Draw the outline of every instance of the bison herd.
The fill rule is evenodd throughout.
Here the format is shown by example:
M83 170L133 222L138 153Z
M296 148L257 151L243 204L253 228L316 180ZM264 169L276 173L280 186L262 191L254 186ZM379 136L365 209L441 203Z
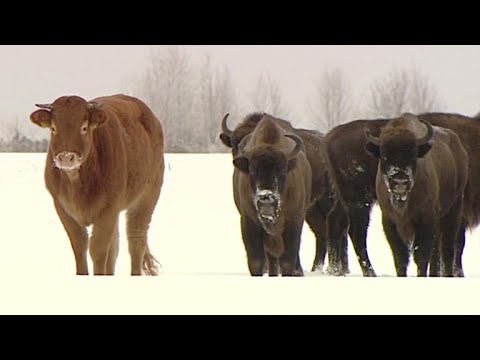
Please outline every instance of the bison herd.
M254 113L247 116L232 130L228 125L228 114L222 119L220 141L231 150L233 161L233 199L240 216L241 232L246 252L248 269L252 276L304 276L299 254L303 224L308 223L316 238L316 254L311 270L338 276L348 274L347 235L351 240L364 276L376 276L367 252L367 230L373 205L377 202L381 210L384 232L391 249L397 276L406 276L411 254L416 265L418 276L463 276L462 259L466 230L474 228L480 220L480 119L454 114L432 113L416 115L405 113L394 119L357 120L336 127L325 134L312 130L294 128L290 122L265 113ZM63 96L48 104L39 104L29 118L37 125L51 130L45 170L45 183L60 219L70 240L75 258L77 275L88 275L87 256L91 256L94 275L113 275L119 247L119 213L126 209L127 233L132 275L156 275L158 263L149 250L146 236L162 188L164 172L164 141L161 123L142 100L124 95L114 95L87 101L77 96ZM86 228L93 224L90 239Z

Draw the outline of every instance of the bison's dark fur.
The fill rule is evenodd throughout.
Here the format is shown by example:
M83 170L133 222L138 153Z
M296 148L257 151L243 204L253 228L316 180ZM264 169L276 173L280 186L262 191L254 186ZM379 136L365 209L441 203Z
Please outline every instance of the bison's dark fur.
M235 203L241 216L241 229L247 255L249 271L253 277L263 275L267 255L272 266L271 275L277 275L273 265L277 259L281 269L282 276L303 275L295 272L299 250L301 234L311 191L311 169L305 154L303 142L298 136L283 129L270 116L264 116L252 133L245 137L239 145L238 152L233 161L235 167L233 181L233 188Z
M366 151L379 160L378 169L376 176L376 191L379 205L382 211L382 217L385 233L393 253L397 276L406 276L409 259L409 247L412 249L418 276L426 276L430 258L434 259L430 266L430 275L439 276L439 271L435 247L441 255L445 276L453 276L453 268L455 244L462 220L463 196L468 174L468 156L457 135L451 130L439 127L434 128L427 122L422 122L411 114L403 114L400 118L390 120L382 129L379 137L372 136L366 127Z
M343 221L337 216L332 220L328 218L327 222L339 223L328 235L329 241L338 243L348 228L364 276L376 276L367 254L366 238L371 209L377 199L375 187L378 160L365 152L364 147L366 142L364 131L367 127L372 135L379 136L381 128L388 123L389 119L377 119L375 120L357 120L338 126L330 131L326 136L326 150L329 173L335 188L335 193L339 200L332 212L343 207L347 213L347 217ZM459 137L468 155L469 161L469 172L465 194L463 220L462 229L475 227L480 221L480 140L480 119L467 117L462 115L441 113L427 113L417 116L433 125L443 127L453 130ZM463 275L461 260L464 245L460 246L455 258L455 274L459 276ZM465 231L459 230L459 244L464 244L465 238ZM342 252L343 246L336 250Z
M316 254L312 267L312 271L323 269L324 262L327 249L326 244L326 219L333 206L333 190L326 169L326 157L324 153L324 135L318 131L303 129L297 129L292 126L290 122L278 118L274 118L278 125L286 131L291 132L302 138L305 148L307 156L312 172L312 188L310 201L306 216L306 221L314 233L316 238ZM224 144L232 149L232 155L235 157L238 153L238 147L243 138L252 132L265 114L263 113L254 113L245 117L243 121L232 131L227 128L225 117L222 124L223 132L220 136L220 138ZM337 266L344 267L344 272L348 272L347 263L346 252L343 252L344 256L341 263ZM342 240L346 245L346 237ZM300 264L299 258L296 265ZM331 214L332 219L336 218Z

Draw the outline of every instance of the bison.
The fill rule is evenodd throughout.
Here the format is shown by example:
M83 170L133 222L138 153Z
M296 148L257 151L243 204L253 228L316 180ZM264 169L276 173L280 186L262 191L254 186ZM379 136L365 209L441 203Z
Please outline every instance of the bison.
M385 233L393 254L397 276L406 276L409 259L409 246L413 251L414 259L417 265L417 276L426 276L431 256L436 263L435 247L440 251L445 276L453 276L453 268L455 244L461 225L463 213L463 196L468 175L468 158L465 150L456 134L448 129L435 127L411 114L406 113L388 122L382 129L379 138L371 135L369 129L365 126L366 152L379 160L376 178L376 192L379 205L382 211L382 220ZM422 127L426 128L425 135L421 134Z
M131 275L157 275L158 263L148 249L147 234L153 213L160 195L164 174L164 141L161 123L143 101L123 94L96 98L89 101L77 96L62 96L50 104L36 104L40 109L30 115L31 122L39 126L50 129L50 138L44 175L46 187L51 195L57 213L70 240L75 258L77 275L88 275L87 252L89 251L93 264L94 275L113 275L119 248L119 212L126 210L128 246L131 259ZM86 228L93 224L90 240Z
M249 271L252 276L263 276L267 255L271 270L270 275L277 275L274 264L278 261L282 276L302 276L303 272L296 271L302 228L311 194L311 168L306 156L303 142L300 137L281 128L271 116L262 117L255 129L240 142L237 153L233 161L234 166L233 185L234 200L241 217L241 230L246 251Z
M326 241L326 222L327 216L332 208L334 199L333 188L330 182L326 167L326 156L324 153L324 135L318 131L305 129L298 129L293 127L290 122L282 119L276 118L264 113L253 113L246 116L244 119L233 131L229 129L226 122L228 114L222 119L222 131L220 138L224 145L232 149L232 154L234 157L238 155L239 145L242 140L256 128L262 118L267 115L274 120L283 129L288 132L293 133L300 137L303 141L308 161L309 161L312 173L312 185L311 196L306 216L306 221L315 235L316 239L316 253L312 267L312 271L318 270L322 271L327 250ZM344 272L348 272L347 263L348 265L347 254L345 250L344 255L338 266L344 268ZM299 271L301 271L300 259L297 259L297 266ZM344 242L346 245L346 237L344 237ZM333 255L329 251L329 256Z
M382 128L388 123L389 119L375 119L373 120L356 120L336 127L327 134L325 140L328 169L338 200L331 212L335 216L327 218L327 224L336 222L339 226L330 226L334 230L328 233L328 241L338 244L347 228L353 244L364 276L375 276L375 272L369 259L366 243L366 239L371 210L377 199L375 185L378 163L378 159L367 154L364 148L366 141L363 133L366 126L373 136L378 136ZM468 177L465 193L463 223L458 235L459 248L455 255L454 270L456 276L463 276L463 272L461 259L465 240L465 228L474 228L480 221L480 144L478 140L480 136L480 119L457 114L439 113L427 113L418 115L419 119L425 120L434 126L439 126L453 130L459 137L468 155L469 160ZM342 252L344 247L331 247L337 252ZM346 212L346 218L338 217L338 212ZM435 272L434 266L430 270Z

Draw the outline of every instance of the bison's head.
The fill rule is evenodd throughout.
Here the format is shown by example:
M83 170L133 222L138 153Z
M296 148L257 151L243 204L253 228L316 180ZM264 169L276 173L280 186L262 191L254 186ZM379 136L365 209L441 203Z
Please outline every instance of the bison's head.
M233 162L235 167L239 169L242 173L248 174L252 193L252 199L259 219L263 225L266 231L272 230L278 218L282 202L282 195L284 192L287 173L296 167L296 157L303 147L303 142L300 137L292 134L286 134L285 137L293 140L295 144L294 148L290 151L286 152L280 147L269 144L262 144L255 146L247 151L245 148L249 141L252 135L248 134L239 145L239 151Z
M94 129L103 125L108 118L106 113L101 109L99 104L94 102L88 102L81 98L76 96L65 96L58 99L53 104L35 104L41 109L31 113L30 118L33 123L41 127L50 129L51 133L49 149L53 157L54 165L63 171L70 172L78 170L87 157L90 151L93 138L93 133Z
M375 137L370 133L368 128L365 129L365 136L367 140L365 147L367 152L379 159L379 171L380 171L387 190L390 194L392 204L399 209L405 207L410 192L414 185L415 173L417 165L417 159L425 156L432 146L429 142L433 135L433 128L428 122L421 120L408 114L401 117L404 118L419 121L425 125L426 130L423 136L417 137L414 132L410 131L408 127L393 127L388 125L384 128L380 137Z

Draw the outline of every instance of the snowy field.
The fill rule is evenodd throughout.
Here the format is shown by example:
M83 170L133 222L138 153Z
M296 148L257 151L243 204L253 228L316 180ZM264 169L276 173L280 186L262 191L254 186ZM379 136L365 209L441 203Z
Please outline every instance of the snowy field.
M302 237L301 260L307 275L303 278L253 278L249 277L239 224L239 216L233 202L231 183L232 167L230 154L193 155L167 153L165 181L149 234L149 243L152 252L163 265L159 277L129 277L130 263L126 242L123 215L121 222L120 252L116 277L75 277L74 257L66 234L55 212L51 198L44 186L43 173L45 154L14 154L0 153L0 212L2 231L0 247L0 314L480 314L480 230L468 233L464 256L465 278L415 278L416 266L411 261L408 278L396 278L391 253L383 234L378 208L374 209L368 237L369 254L378 278L363 278L350 243L349 245L350 275L345 277L331 277L309 272L313 259L315 247L313 234L306 224Z

